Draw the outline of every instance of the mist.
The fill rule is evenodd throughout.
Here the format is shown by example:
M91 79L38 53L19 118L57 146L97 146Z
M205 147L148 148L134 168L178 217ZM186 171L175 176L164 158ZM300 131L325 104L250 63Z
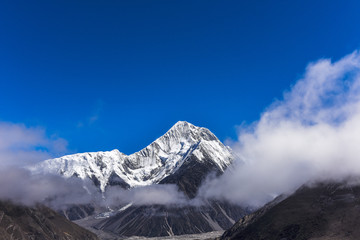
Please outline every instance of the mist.
M139 205L158 204L162 205L177 204L186 204L186 197L178 189L175 185L163 185L142 187L130 190L126 190L119 187L108 187L106 194L101 192L93 183L90 179L84 180L77 178L64 178L59 175L45 174L36 174L27 169L27 167L44 160L68 153L66 140L55 136L51 136L41 127L29 127L20 123L0 122L0 199L31 206L42 203L54 209L64 209L73 204L94 204L105 207L126 204L131 202L135 205Z
M116 207L130 203L134 205L188 205L190 202L184 194L178 190L177 186L173 184L155 185L140 187L132 189L125 189L115 186L108 187L105 193L100 192L90 179L83 180L79 178L65 178L59 175L45 174L34 174L29 170L18 167L13 166L0 169L0 200L8 200L18 204L33 206L37 204L44 204L56 210L65 209L72 205L79 205L92 204L102 207Z
M89 181L85 181L75 178L66 179L60 176L45 174L34 175L28 170L14 166L7 167L0 170L0 199L5 200L9 200L16 203L26 205L34 205L38 203L43 203L55 209L59 209L70 204L86 204L95 201L98 196L89 193L96 193L96 187Z
M234 203L245 205L260 206L282 193L290 193L305 183L329 180L341 181L350 176L360 176L360 56L360 52L356 51L333 63L330 59L321 59L308 65L302 78L293 85L290 90L285 92L282 100L278 100L271 104L261 115L259 121L239 128L238 140L229 144L235 153L241 159L237 164L218 179L208 179L199 191L199 195L205 198L217 198L229 200Z
M69 204L86 204L93 201L94 196L90 197L88 193L90 191L95 192L94 187L89 182L78 179L65 179L59 176L47 174L33 174L28 170L25 167L47 159L67 153L67 141L54 135L49 135L43 127L30 127L21 123L0 122L0 200L10 200L18 204L33 205L39 203L44 203L56 209L60 208Z
M131 203L138 205L158 204L162 205L177 204L186 204L187 201L185 195L179 191L175 185L165 185L149 186L128 190L123 189L119 187L108 187L106 194L101 192L93 183L90 179L83 180L78 178L64 178L59 175L45 174L36 174L27 169L26 167L47 159L62 155L68 152L66 140L55 136L51 136L41 127L29 127L20 123L0 122L0 199L31 206L41 203L45 204L52 208L57 210L66 208L70 205L77 204L94 204L105 207Z
M126 204L131 202L134 205L187 205L191 203L191 202L183 193L179 191L178 187L174 184L161 184L157 185L153 185L135 188L126 190L119 187L111 187L106 190L105 197L105 206L115 206L121 204Z

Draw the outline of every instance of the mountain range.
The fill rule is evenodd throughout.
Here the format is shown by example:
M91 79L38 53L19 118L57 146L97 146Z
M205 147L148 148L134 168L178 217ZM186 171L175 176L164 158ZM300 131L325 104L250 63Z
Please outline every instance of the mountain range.
M0 234L6 239L97 239L95 235L86 230L94 232L102 239L120 239L132 236L156 237L203 233L226 230L219 240L237 239L250 240L264 239L271 240L295 240L310 239L315 240L360 239L360 232L357 227L360 223L359 218L360 200L360 186L357 179L342 182L336 181L321 182L304 185L290 195L280 195L264 206L254 211L236 205L223 200L198 198L198 189L210 174L216 178L232 167L236 157L230 148L222 144L215 135L205 128L197 127L187 122L179 121L167 132L145 148L131 155L126 155L117 150L105 152L80 153L47 160L28 168L35 174L49 173L60 175L66 178L78 178L91 183L105 202L108 192L114 189L120 189L124 193L156 186L162 187L175 186L187 200L187 204L171 203L167 204L155 203L147 203L139 204L130 200L117 202L107 206L102 205L95 201L89 204L71 204L57 213L42 205L32 207L18 206L6 201L0 202Z
M35 173L44 173L59 174L66 178L76 177L85 180L91 180L101 193L105 196L109 188L116 186L126 190L136 189L140 187L156 185L176 185L180 192L184 194L188 200L194 199L200 186L211 172L216 176L221 175L233 162L235 157L230 148L226 146L212 133L208 129L196 126L184 121L179 121L162 136L140 151L130 155L126 155L117 150L105 152L80 153L47 160L29 168ZM224 201L218 201L214 199L208 199L197 205L179 205L175 204L167 205L156 204L136 205L131 202L106 209L91 205L82 206L78 205L70 206L61 213L71 220L78 220L79 224L121 236L131 236L136 235L149 237L200 233L226 229L230 227L238 220L248 212L242 208Z
M202 165L209 165L218 171L223 172L232 162L234 158L230 148L225 146L219 141L215 135L205 128L197 127L185 121L179 121L168 131L149 145L140 151L130 155L125 155L118 150L114 150L105 152L92 152L69 155L54 159L50 159L29 168L35 173L43 172L59 174L65 177L78 177L82 179L90 179L99 187L102 192L105 192L107 186L119 185L125 188L131 188L161 183L175 182L171 179L174 174L178 174L183 171L183 168L188 166L189 162L197 162ZM189 194L195 194L186 188L182 188Z

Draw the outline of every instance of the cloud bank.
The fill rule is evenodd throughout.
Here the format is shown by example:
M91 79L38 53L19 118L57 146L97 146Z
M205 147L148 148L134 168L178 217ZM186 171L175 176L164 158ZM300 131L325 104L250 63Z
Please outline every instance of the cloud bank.
M16 203L31 205L38 203L45 203L49 206L58 209L70 204L85 204L93 202L97 195L90 195L89 192L97 193L95 187L92 183L83 181L76 178L65 179L61 176L49 175L34 175L28 170L18 167L12 166L0 170L0 199L5 200L10 200Z
M0 199L5 200L10 200L17 203L28 205L33 205L37 203L43 203L55 209L61 209L73 204L86 204L93 203L99 206L114 206L124 204L131 202L135 205L145 205L158 204L162 205L181 204L186 204L187 200L184 194L178 190L177 186L173 185L163 185L149 186L128 190L117 187L108 187L106 194L102 194L97 187L93 184L91 180L82 180L78 178L72 178L66 179L58 175L44 174L34 174L24 167L28 166L43 160L52 158L55 156L62 155L67 152L67 143L65 139L54 137L49 137L44 129L40 127L28 127L23 124L18 124L7 122L0 122Z
M186 205L191 203L184 194L178 190L177 186L173 184L155 185L140 187L126 190L116 186L108 187L106 193L101 193L99 189L95 186L91 180L83 180L79 178L64 178L60 175L44 174L34 174L26 169L14 166L0 169L0 200L10 200L16 203L27 205L34 205L38 203L42 203L54 209L65 209L69 206L73 205L94 204L97 206L109 207L116 207L130 203L134 205Z
M49 175L35 175L23 168L27 166L56 156L65 154L67 151L67 141L61 138L54 136L49 136L43 127L27 127L27 125L8 122L0 122L0 199L5 200L11 200L17 203L31 205L42 202L46 202L53 207L58 208L67 204L88 203L92 200L84 187L85 186L93 191L92 185L79 179L65 179L59 176Z
M139 187L132 189L126 190L119 187L112 187L107 190L105 196L105 202L104 202L106 206L115 206L121 204L133 203L133 205L151 205L155 204L160 205L186 205L191 203L184 194L185 193L180 192L178 188L175 184L162 184L160 185L154 185Z
M360 53L356 51L333 63L330 59L322 59L307 66L304 76L290 90L284 93L283 100L274 102L261 116L260 120L251 125L240 129L237 141L231 144L234 151L242 159L242 163L238 163L235 168L227 172L218 180L209 180L201 187L200 194L204 198L212 197L226 199L239 204L260 206L279 194L293 191L305 182L330 179L335 180L341 180L349 176L360 176Z

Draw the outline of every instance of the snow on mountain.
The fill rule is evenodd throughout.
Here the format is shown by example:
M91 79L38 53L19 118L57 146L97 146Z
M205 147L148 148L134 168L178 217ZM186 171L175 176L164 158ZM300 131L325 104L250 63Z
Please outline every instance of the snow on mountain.
M75 176L83 179L90 178L100 187L101 191L105 191L106 186L116 184L125 187L134 187L148 185L161 182L161 180L177 171L187 159L191 155L195 155L199 161L213 161L222 172L230 165L233 160L233 156L230 148L225 146L219 141L215 135L205 128L197 127L185 121L179 121L167 132L148 146L140 151L130 155L126 155L116 150L101 152L80 153L47 160L29 168L36 173L51 173L60 174L66 177L70 177ZM207 153L205 158L202 153Z

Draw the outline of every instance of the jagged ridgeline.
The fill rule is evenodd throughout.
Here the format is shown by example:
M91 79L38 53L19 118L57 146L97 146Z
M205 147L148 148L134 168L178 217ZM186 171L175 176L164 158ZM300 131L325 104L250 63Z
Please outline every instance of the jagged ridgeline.
M185 121L178 121L169 131L145 148L131 155L126 155L116 150L105 152L81 153L48 160L31 167L32 172L45 172L59 174L67 178L76 177L83 179L90 179L98 187L99 191L106 193L110 186L119 186L125 189L129 189L157 184L175 184L188 199L194 199L201 184L209 173L222 174L234 160L234 156L230 148L226 146L212 133L208 129L195 126ZM105 213L98 212L96 206L73 206L63 213L72 220L88 217L87 219L78 221L83 225L92 227L119 235L161 236L197 233L226 229L246 213L242 208L228 203L211 200L207 200L200 206L179 206L149 205L144 206L134 205L130 202L124 208L124 205Z

